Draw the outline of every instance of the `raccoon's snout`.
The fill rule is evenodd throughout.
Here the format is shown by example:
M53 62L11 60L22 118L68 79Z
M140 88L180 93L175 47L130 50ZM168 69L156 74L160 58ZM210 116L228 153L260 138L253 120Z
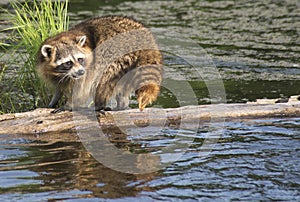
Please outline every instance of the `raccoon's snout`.
M80 76L81 76L86 72L82 69L79 70L75 73Z
M71 75L74 79L78 79L79 78L83 75L85 74L85 70L81 69L79 69L79 70L75 72Z

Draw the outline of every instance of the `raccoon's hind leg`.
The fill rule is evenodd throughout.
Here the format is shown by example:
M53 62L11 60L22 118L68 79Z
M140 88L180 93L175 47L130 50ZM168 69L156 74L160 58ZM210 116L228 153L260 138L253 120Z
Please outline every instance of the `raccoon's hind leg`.
M116 96L117 106L116 110L123 110L128 108L129 106L129 96L125 95L122 93L118 93Z
M137 96L137 100L139 104L139 108L142 112L143 111L145 107L149 104L151 104L156 100L160 90L160 88L157 84L153 83L149 83L149 84L144 85L135 92Z
M95 103L95 111L98 111L102 113L104 111L111 111L111 108L106 106L110 97L110 94L107 93L107 91L101 91L98 89L102 89L98 86L97 95L96 93L94 101Z

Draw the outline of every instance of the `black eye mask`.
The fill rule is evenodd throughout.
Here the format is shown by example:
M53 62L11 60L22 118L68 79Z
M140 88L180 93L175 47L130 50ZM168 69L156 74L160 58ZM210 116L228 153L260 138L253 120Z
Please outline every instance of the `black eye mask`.
M62 63L62 64L57 66L55 70L58 72L64 73L64 72L68 71L73 67L74 63L71 61L67 61L69 62Z

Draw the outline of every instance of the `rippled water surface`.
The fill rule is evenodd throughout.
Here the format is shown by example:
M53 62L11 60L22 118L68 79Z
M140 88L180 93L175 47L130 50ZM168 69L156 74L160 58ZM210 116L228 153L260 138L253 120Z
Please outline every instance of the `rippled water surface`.
M172 159L172 154L177 152L181 154L180 159L156 172L139 175L123 173L107 167L95 160L85 148L76 133L28 135L19 136L6 134L0 135L0 201L50 201L54 200L75 201L201 201L300 201L300 118L278 118L228 121L224 123L201 123L195 131L182 127L155 129L147 127L131 132L114 142L119 149L135 153L150 152L160 157L157 161L165 162ZM187 84L193 89L199 103L210 103L210 96L205 85L206 77L214 75L223 81L228 102L243 102L260 98L286 97L300 94L300 4L297 0L274 1L200 1L196 0L176 1L125 1L71 0L69 13L72 25L91 16L118 14L131 16L148 25L155 34L165 55L166 74L165 79L171 87L181 87ZM157 104L161 107L176 107L179 103L173 99L174 95L165 88ZM217 74L198 75L202 67L207 65L217 69ZM199 54L203 55L204 60L190 67L188 59ZM184 98L187 92L178 88ZM168 151L173 145L178 145L177 149ZM164 156L159 152L164 150ZM108 129L105 134L110 134Z

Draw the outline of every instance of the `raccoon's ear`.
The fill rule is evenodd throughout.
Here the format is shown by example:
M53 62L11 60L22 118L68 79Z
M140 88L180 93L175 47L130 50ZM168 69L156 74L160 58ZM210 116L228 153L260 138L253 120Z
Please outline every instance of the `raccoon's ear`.
M53 46L49 45L43 45L41 49L41 51L42 55L46 58L50 58L53 52L54 48Z
M80 36L76 37L76 41L78 45L82 47L82 45L83 47L86 41L86 38L88 38L84 35L82 36Z

